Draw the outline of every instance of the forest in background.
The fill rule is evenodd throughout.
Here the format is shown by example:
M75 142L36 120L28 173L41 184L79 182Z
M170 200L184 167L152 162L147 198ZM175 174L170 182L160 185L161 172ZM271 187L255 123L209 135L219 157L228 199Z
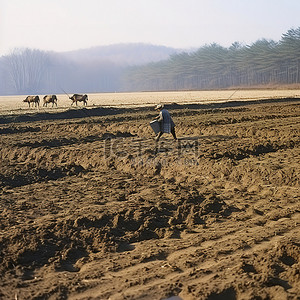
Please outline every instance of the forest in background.
M117 44L115 45L94 47L86 49L66 52L48 52L35 49L23 48L25 49L15 49L8 55L0 57L0 95L52 94L61 93L65 91L69 93L106 92L113 92L121 90L121 79L127 66L135 66L169 58L170 55L180 51L175 49L163 46L156 46L144 44Z
M237 41L228 48L223 47L215 43L204 46L194 51L185 51L166 47L141 44L124 44L92 48L62 53L49 52L33 49L16 49L8 55L0 57L0 95L37 94L43 94L62 93L62 89L69 93L123 92L146 91L223 89L229 88L296 84L300 83L300 28L292 29L283 34L280 41L261 39L250 45L243 45Z
M242 87L265 86L295 84L299 83L300 77L300 27L296 29L291 29L283 34L279 42L263 39L257 41L251 45L244 46L237 42L233 43L229 48L225 48L217 44L206 45L192 53L182 53L173 55L167 60L142 66L134 67L127 71L124 86L129 90L134 91L145 90L149 91L164 90L188 90L221 89L235 87Z

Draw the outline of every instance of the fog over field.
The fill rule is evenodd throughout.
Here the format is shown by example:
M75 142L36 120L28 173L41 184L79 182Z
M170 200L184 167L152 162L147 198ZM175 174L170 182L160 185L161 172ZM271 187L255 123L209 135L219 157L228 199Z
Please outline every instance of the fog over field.
M293 87L300 83L300 68L298 59L299 55L300 27L283 33L280 42L263 39L257 41L251 45L243 45L237 41L227 48L214 43L192 50L174 49L162 46L155 46L147 44L130 44L99 47L65 53L46 52L34 49L17 49L9 55L0 57L0 95L48 94L71 93L128 92L155 91L206 90L226 89L273 88L288 86Z
M300 45L299 0L84 0L0 0L0 300L31 300L157 300L300 300Z
M296 0L248 1L231 0L227 1L217 0L209 1L183 0L116 0L106 1L88 0L84 2L77 0L29 0L25 2L21 0L2 0L0 5L0 95L60 94L64 90L69 93L131 92L196 90L265 87L298 84L300 76L299 58L299 18L300 2Z

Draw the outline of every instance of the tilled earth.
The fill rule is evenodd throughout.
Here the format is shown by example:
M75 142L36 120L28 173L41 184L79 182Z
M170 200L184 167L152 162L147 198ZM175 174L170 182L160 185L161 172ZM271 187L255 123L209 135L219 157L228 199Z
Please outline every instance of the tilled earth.
M173 105L169 107L176 125L178 141L174 141L166 133L157 144L149 124L156 114L147 108L109 112L101 111L101 115L94 114L92 109L83 110L82 118L42 118L37 113L26 117L26 122L15 118L2 118L0 128L1 158L0 189L0 299L169 299L258 299L300 299L300 204L299 181L300 149L299 145L300 121L300 102L296 98L280 102L270 101L216 108Z

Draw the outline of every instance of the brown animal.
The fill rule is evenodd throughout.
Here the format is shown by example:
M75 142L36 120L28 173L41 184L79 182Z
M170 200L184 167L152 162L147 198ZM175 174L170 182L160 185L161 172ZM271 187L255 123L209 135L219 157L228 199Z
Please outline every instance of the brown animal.
M85 94L86 95L75 94L71 97L68 98L72 100L71 106L72 105L73 105L75 102L77 107L77 102L83 102L84 105L87 105L88 96Z
M55 95L45 95L43 98L43 106L46 106L46 108L48 103L52 103L52 108L54 105L54 103L57 107L57 96Z
M32 108L34 104L36 108L38 105L39 107L40 100L39 96L27 96L26 99L23 100L23 102L27 102L30 108L30 104L32 103Z

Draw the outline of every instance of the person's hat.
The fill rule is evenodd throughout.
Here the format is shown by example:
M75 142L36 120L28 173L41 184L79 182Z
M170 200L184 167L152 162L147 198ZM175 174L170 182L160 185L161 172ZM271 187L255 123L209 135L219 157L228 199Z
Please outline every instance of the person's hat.
M165 106L161 104L157 104L155 108L155 110L159 110L163 108Z

